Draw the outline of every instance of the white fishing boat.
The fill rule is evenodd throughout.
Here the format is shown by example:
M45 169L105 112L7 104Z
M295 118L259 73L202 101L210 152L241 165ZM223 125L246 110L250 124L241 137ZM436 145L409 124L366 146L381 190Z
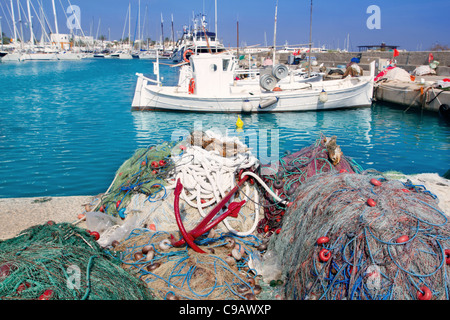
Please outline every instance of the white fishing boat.
M157 72L157 80L151 79L139 73L131 110L155 110L199 112L278 112L334 109L356 107L371 106L373 93L375 62L370 63L370 76L352 77L336 80L309 82L297 82L288 74L284 72L278 73L274 66L272 76L260 76L259 82L237 85L235 74L237 63L236 58L228 53L221 53L215 54L206 53L198 55L192 55L189 63L181 67L178 86L163 86L160 81L159 67L155 68ZM289 76L290 81L283 80Z

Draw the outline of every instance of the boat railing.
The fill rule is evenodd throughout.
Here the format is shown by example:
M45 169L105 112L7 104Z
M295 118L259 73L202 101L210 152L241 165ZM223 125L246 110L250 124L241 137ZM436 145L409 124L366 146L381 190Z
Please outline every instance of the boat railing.
M159 85L163 84L161 82L150 78L145 76L141 73L136 73L136 77L137 76L143 79L158 85Z
M248 75L250 77L256 77L260 74L260 70L258 69L238 69L240 70L235 70L235 75Z

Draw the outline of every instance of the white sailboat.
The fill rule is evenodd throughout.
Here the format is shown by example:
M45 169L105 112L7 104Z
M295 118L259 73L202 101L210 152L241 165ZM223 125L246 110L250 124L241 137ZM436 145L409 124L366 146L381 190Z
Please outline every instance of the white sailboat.
M123 39L127 21L128 21L128 47L127 49L123 48L114 52L110 54L110 58L117 59L133 59L133 57L131 53L131 46L132 48L131 39L131 3L129 3L129 5L127 13L127 18L125 19L125 23L122 38Z
M294 81L292 76L283 72L279 75L274 67L273 77L259 77L259 83L250 83L238 86L235 77L237 62L235 57L228 53L221 53L215 54L206 53L191 56L189 65L182 66L177 86L163 86L159 80L159 67L156 81L139 73L131 110L155 110L199 112L277 112L336 109L342 108L371 106L372 101L375 67L375 62L370 63L370 76L354 77L348 77L344 79L326 81L302 82ZM283 80L289 77L290 81Z

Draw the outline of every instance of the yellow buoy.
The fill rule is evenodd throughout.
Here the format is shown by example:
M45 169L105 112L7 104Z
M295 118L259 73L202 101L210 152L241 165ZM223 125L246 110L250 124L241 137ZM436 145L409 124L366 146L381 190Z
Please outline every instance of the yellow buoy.
M239 116L238 117L238 121L237 119L236 125L238 128L242 128L244 125L243 121L241 120Z

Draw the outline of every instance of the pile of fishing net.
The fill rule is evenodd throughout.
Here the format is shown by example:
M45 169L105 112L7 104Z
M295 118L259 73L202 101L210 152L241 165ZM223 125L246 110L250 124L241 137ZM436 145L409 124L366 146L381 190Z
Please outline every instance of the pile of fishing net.
M113 220L113 226L105 229L100 240L103 246L111 244L113 240L119 240L131 232L133 228L145 227L155 231L172 231L178 229L175 219L173 206L174 200L173 191L178 180L184 185L180 198L183 221L187 228L195 226L236 184L241 170L259 167L258 159L236 138L225 137L210 131L206 132L194 132L183 141L167 143L139 150L119 168L112 184L93 211L100 212L117 219ZM256 187L245 183L235 196L233 201L242 200L249 196L253 201L247 201L238 217L225 219L219 227L243 235L251 234L256 227L261 210ZM225 212L228 204L218 214Z
M439 199L423 186L417 186L408 181L389 180L377 172L365 171L359 174L332 172L317 175L309 179L298 188L294 196L293 204L286 213L280 234L271 238L268 250L277 263L265 266L273 269L264 271L279 272L284 280L283 292L286 299L314 299L391 300L430 299L434 300L449 299L450 230L447 216L439 207Z
M220 300L255 299L262 290L255 272L249 268L248 263L254 252L259 252L262 242L255 236L240 237L230 233L224 233L212 232L197 239L197 243L206 253L197 253L187 246L174 247L170 243L170 232L154 232L148 229L134 229L128 237L121 242L115 242L111 250L120 260L123 264L123 268L133 273L146 283L157 299L177 300L182 299L207 300Z
M122 268L118 260L106 254L96 241L95 234L67 223L57 224L49 222L45 224L32 227L23 231L16 237L0 242L0 299L5 300L149 300L154 297L144 283Z
M351 158L342 153L340 146L336 144L336 136L328 137L321 135L313 144L298 151L281 158L279 162L271 165L261 166L260 174L265 184L269 187L272 192L265 191L263 196L264 218L260 222L258 226L258 232L270 235L277 231L283 223L282 219L285 213L287 206L282 201L292 202L297 189L308 179L316 175L329 172L333 173L340 172L359 173L363 171L360 165ZM278 197L273 197L273 193Z
M240 175L245 170L256 170L259 165L258 160L238 138L226 137L211 131L192 133L182 141L139 150L120 167L111 186L93 212L86 212L86 222L89 229L98 231L101 236L97 243L115 253L124 266L137 273L160 298L165 298L169 292L181 299L239 299L250 298L258 293L245 283L248 277L255 281L255 274L247 275L249 258L264 243L253 235L262 214L258 188ZM213 212L217 212L205 227L209 228L195 238L195 247L184 243L175 212L179 212L180 220L186 230L191 231ZM144 259L133 260L136 253L142 252L142 245L152 245L155 255ZM161 238L165 237L163 252L157 252ZM182 185L181 194L175 195L175 189L178 183ZM157 169L152 165L164 161ZM134 243L139 233L139 246ZM218 218L227 215L224 220ZM154 270L155 264L160 266ZM228 215L232 210L235 214ZM128 256L133 258L130 263Z
M126 209L134 194L141 194L145 196L148 201L151 201L163 191L166 184L165 179L168 171L172 165L171 161L172 156L182 152L177 143L173 142L165 142L158 145L152 145L146 148L141 148L135 151L134 155L123 163L117 171L113 182L93 210L103 212L111 216L118 217L125 219L127 213Z

